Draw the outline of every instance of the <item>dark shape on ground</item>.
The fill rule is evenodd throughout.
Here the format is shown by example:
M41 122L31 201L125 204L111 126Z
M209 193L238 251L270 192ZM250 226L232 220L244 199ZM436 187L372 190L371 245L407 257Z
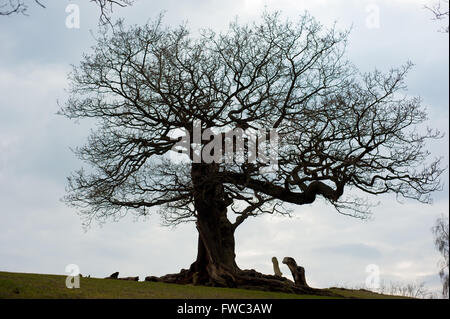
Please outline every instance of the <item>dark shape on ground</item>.
M116 272L112 274L108 277L105 277L105 279L117 279L119 274L119 272Z
M295 282L281 276L262 274L253 269L249 270L239 270L230 281L234 283L233 288L239 288L268 291L274 291L301 294L310 294L326 296L338 296L329 290L312 288L306 283L304 267L298 266L294 258L290 257L285 257L283 261L290 269L294 278ZM193 283L208 286L218 286L214 281L204 282L199 272L193 272L192 269L181 269L179 273L165 275L161 277L151 276L146 276L145 281L182 284ZM225 285L223 287L231 287Z
M152 276L147 276L146 278L145 276L145 281L152 282L156 282L160 281L159 278L160 277Z
M130 277L116 278L119 280L136 281L139 281L139 277L137 276L135 277Z
M105 277L105 279L113 279L120 280L135 281L139 281L139 276L131 277L124 277L120 278L118 277L119 273L120 272L116 272L112 274L108 277Z

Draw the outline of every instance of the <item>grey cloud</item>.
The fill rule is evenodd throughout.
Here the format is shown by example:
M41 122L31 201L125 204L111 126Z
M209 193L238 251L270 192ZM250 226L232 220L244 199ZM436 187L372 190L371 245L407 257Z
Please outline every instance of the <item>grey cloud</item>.
M337 256L344 258L349 257L359 258L363 258L369 260L378 261L382 254L379 249L376 248L369 245L363 244L354 244L350 243L348 244L325 246L317 249L317 254L325 254L334 258Z

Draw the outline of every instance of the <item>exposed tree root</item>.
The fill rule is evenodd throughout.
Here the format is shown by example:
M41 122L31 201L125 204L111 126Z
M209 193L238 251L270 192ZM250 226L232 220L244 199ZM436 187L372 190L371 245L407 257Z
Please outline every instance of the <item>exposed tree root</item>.
M207 274L203 274L186 269L182 269L179 273L165 275L161 277L151 276L146 277L145 281L159 282L181 284L189 284L220 287L224 287L248 289L267 291L282 292L287 293L302 294L339 297L340 296L326 289L318 289L305 286L296 285L294 282L284 277L280 277L272 275L268 275L260 273L254 270L240 270L231 276L232 275L221 275L225 280L226 284L220 283L212 279ZM229 277L227 281L227 276Z

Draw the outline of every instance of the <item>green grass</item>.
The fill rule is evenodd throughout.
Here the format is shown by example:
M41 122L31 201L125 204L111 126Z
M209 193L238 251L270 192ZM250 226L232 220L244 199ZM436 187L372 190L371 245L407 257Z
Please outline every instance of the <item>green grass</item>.
M282 293L240 289L208 287L200 286L170 284L150 282L137 282L91 278L80 278L80 289L68 289L65 285L66 276L60 275L55 275L20 273L0 272L0 298L43 298L47 299L62 298L86 298L90 299L101 298L111 299L122 298L151 299L212 299L216 298L225 299L309 299L330 298L321 296L307 295L301 295ZM362 290L355 290L332 288L331 290L345 298L396 298L393 296L382 295Z

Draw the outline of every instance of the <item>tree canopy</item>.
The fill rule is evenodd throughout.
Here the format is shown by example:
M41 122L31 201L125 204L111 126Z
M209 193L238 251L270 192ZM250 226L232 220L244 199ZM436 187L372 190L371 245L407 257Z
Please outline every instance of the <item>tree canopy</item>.
M95 117L102 126L93 133L86 146L77 150L78 154L97 170L88 176L82 170L70 180L72 192L68 198L72 203L87 204L92 213L109 214L123 208L135 209L163 205L188 208L192 201L189 165L171 163L160 156L172 150L177 141L169 137L172 130L182 128L192 133L193 120L199 120L208 127L227 128L231 127L276 128L279 134L279 172L262 177L255 167L249 169L243 165L230 165L219 173L231 198L242 199L242 188L255 195L297 204L311 203L318 194L340 208L345 204L339 200L346 185L374 195L390 192L429 203L429 195L438 188L439 159L426 165L428 153L424 148L425 139L438 137L440 133L429 130L421 135L414 128L428 118L417 97L408 97L403 94L405 76L413 64L408 63L385 74L379 71L361 75L343 56L348 33L325 29L308 15L303 16L298 24L280 22L277 15L265 15L262 24L248 25L231 24L228 33L218 35L209 29L199 39L191 39L185 25L174 29L162 27L161 21L141 27L127 28L120 22L114 35L102 34L94 53L86 56L80 66L75 68L72 77L72 96L62 111L71 118ZM351 208L358 210L358 200Z

